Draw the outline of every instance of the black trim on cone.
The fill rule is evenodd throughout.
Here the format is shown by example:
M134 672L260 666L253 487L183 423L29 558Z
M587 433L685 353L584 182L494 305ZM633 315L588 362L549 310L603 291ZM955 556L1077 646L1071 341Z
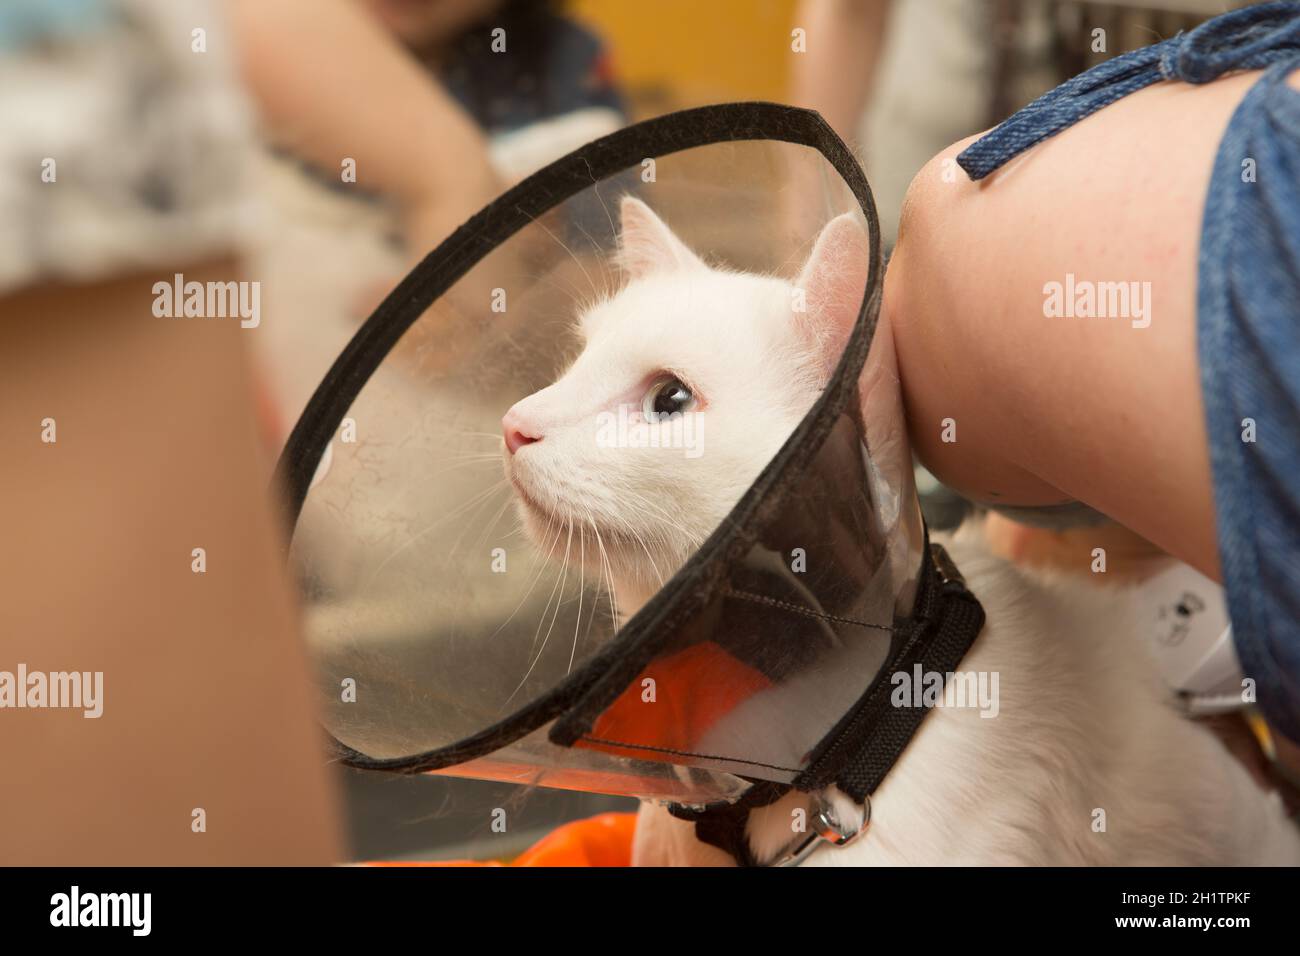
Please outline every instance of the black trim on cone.
M875 330L883 288L883 261L878 214L864 173L847 146L817 112L773 103L743 102L684 110L629 126L586 145L529 176L469 219L414 267L365 322L326 373L292 431L275 469L275 487L285 496L291 531L295 528L321 456L349 408L383 360L426 309L485 256L539 216L609 176L653 159L693 148L729 142L769 140L815 148L840 175L857 200L867 220L871 267L858 315L833 376L815 404L722 523L671 580L598 653L558 685L504 719L456 743L405 757L374 759L329 736L336 759L357 768L414 773L442 769L490 754L554 720L550 741L568 747L590 730L593 721L654 656L659 638L701 608L723 580L728 563L742 555L768 521L779 513L782 501L857 394L858 382ZM287 560L292 534L284 546Z

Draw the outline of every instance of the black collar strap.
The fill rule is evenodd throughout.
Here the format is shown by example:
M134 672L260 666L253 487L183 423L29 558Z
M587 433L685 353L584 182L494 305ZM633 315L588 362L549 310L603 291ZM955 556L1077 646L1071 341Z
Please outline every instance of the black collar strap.
M866 808L863 819L869 819L869 799L901 755L927 713L927 708L891 706L892 676L920 664L924 671L946 675L954 671L980 632L985 620L984 611L942 546L927 540L927 550L912 618L898 621L898 651L858 702L820 746L809 767L790 786L760 781L737 802L694 808L670 804L669 811L678 818L694 821L697 838L730 854L740 866L768 865L774 861L757 861L745 834L751 810L772 804L791 790L815 793L833 786Z

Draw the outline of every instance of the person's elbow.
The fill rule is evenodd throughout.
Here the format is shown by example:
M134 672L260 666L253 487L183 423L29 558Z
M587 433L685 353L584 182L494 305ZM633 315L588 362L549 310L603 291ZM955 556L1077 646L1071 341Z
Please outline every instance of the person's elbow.
M956 157L970 140L963 140L938 153L920 169L908 187L902 206L897 237L886 277L885 303L903 359L910 353L923 353L938 361L955 348L963 333L960 323L963 311L956 305L964 294L961 278L966 272L966 261L981 240L970 201L979 188L956 163Z

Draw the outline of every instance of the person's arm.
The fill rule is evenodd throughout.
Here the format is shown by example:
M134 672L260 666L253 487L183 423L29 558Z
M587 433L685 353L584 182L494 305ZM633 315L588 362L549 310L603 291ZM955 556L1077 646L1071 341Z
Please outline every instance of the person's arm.
M153 284L177 270L163 267L74 286L45 282L0 297L0 416L3 543L0 547L0 671L103 673L97 717L83 717L83 709L6 709L0 713L0 747L5 769L0 795L0 858L12 865L331 864L341 859L337 814L307 659L283 556L285 527L268 500L269 466L256 434L247 335L237 319L155 318ZM183 265L186 281L226 281L238 276L232 259Z
M791 99L795 104L817 110L846 142L854 142L863 112L869 100L875 75L882 56L891 0L800 0L793 23L807 32L807 51L794 57L791 78Z
M944 481L978 501L1029 504L1082 500L1209 575L1218 576L1214 511L1196 342L1197 261L1202 211L1216 149L1233 110L1258 75L1252 72L1200 86L1161 84L1125 98L1044 142L980 184L973 183L951 161L970 140L946 149L920 172L909 191L898 245L887 275L884 308L895 338L914 448L929 468ZM1146 318L1127 319L1047 317L1045 284L1066 282L1149 282ZM944 419L956 422L956 442L944 442Z
M477 126L369 12L350 0L234 0L230 7L245 78L276 141L334 177L340 175L344 158L356 160L357 183L395 199L404 217L412 254L419 258L500 191L482 134Z

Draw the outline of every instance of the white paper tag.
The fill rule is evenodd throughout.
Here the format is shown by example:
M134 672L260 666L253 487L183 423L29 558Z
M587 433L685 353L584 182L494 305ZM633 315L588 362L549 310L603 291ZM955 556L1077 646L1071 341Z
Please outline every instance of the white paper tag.
M1235 651L1223 590L1219 585L1187 565L1179 563L1144 583L1138 595L1149 625L1148 639L1162 677L1194 713L1209 713L1242 708L1242 673Z

